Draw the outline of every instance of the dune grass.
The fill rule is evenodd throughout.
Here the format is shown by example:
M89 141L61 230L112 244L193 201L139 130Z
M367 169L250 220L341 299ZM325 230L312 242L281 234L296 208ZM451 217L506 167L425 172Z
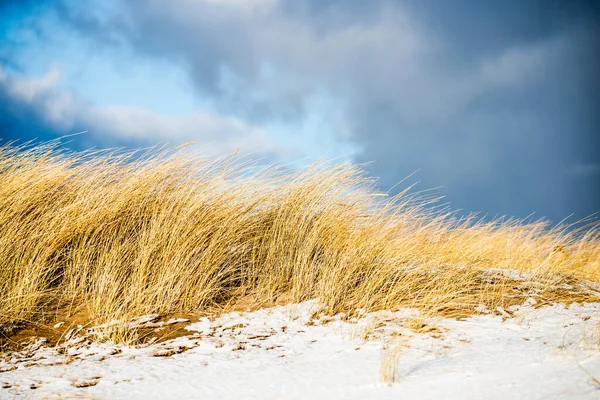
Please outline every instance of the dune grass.
M578 230L563 226L550 227L543 221L528 223L508 218L487 222L475 217L458 218L445 207L435 207L435 197L406 191L393 198L377 192L373 181L354 165L316 164L300 170L274 166L263 167L228 158L206 159L188 156L177 150L155 149L147 152L111 153L105 151L67 152L54 143L42 145L17 147L9 145L0 146L0 324L46 321L52 312L63 307L85 308L90 324L154 313L198 313L227 311L242 303L252 308L320 298L330 312L416 307L431 315L459 316L472 314L481 303L491 310L520 302L532 295L538 302L599 300L592 286L600 281L600 239L597 223Z

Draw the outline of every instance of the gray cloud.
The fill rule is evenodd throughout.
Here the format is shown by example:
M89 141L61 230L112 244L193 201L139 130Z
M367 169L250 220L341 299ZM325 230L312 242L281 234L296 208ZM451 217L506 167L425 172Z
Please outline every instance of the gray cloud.
M339 140L353 141L361 150L357 161L376 161L370 167L385 189L420 167L421 188L440 186L454 207L523 217L534 211L557 220L575 211L580 217L598 210L599 199L598 180L591 174L575 183L564 171L570 165L599 164L597 105L599 86L594 71L598 71L598 8L588 2L507 1L503 2L362 1L204 0L150 0L123 3L127 13L103 20L83 9L62 8L63 17L82 32L108 45L125 42L143 56L166 58L179 62L188 70L199 95L211 98L223 113L256 124L278 120L294 125L305 116L312 95L324 90L344 106Z
M571 167L567 169L567 173L571 175L578 176L585 176L589 175L600 174L600 165L596 164L585 164L581 165L576 165Z

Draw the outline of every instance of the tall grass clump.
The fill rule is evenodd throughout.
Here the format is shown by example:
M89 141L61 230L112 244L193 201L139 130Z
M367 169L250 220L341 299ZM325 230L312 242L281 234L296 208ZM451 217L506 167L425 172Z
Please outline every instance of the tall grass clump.
M197 313L225 311L243 302L255 307L320 298L330 312L418 307L426 313L455 316L473 313L476 306L483 304L492 310L534 296L539 302L599 300L593 284L600 282L600 241L597 224L578 230L562 226L551 227L543 221L496 220L489 222L474 217L460 218L444 208L435 208L432 197L407 191L391 198L375 191L374 183L356 165L317 165L293 170L275 166L261 167L227 158L204 159L162 149L147 152L111 153L104 151L66 152L55 144L34 146L0 146L0 325L26 321L43 322L52 311L67 307L85 308L88 321L98 323L150 313Z

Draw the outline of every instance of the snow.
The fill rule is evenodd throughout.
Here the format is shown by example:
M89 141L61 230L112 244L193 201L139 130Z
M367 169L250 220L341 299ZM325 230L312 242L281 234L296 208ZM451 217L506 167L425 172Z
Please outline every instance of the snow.
M442 319L422 319L417 310L369 313L358 319L344 321L344 317L312 317L320 308L316 301L243 313L231 313L214 320L204 318L187 326L191 335L166 342L134 347L104 343L93 343L84 337L74 337L62 346L48 349L41 340L22 352L7 355L0 365L0 398L57 398L74 397L128 399L196 398L217 399L390 399L395 398L444 399L542 399L551 398L600 399L600 391L600 367L600 303L549 306L535 309L533 300L528 304L460 320ZM424 321L427 328L416 334L406 326L409 321ZM395 383L381 382L382 369L393 372ZM137 318L135 324L156 324L156 315Z

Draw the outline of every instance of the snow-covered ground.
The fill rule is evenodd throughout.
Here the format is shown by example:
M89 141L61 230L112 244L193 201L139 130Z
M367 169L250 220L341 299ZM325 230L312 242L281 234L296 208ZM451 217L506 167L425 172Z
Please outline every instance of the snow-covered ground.
M310 317L318 307L316 302L307 302L298 305L272 308L249 313L231 313L212 321L205 319L189 324L190 335L167 342L138 347L90 343L79 337L56 349L37 346L0 360L0 398L26 398L203 399L438 399L442 398L479 399L557 399L600 399L600 326L600 303L569 306L558 305L536 309L526 306L461 320L429 319L419 334L402 325L419 325L418 313L413 310L371 313L357 320L344 321L339 316L329 320ZM396 383L381 382L382 375Z

